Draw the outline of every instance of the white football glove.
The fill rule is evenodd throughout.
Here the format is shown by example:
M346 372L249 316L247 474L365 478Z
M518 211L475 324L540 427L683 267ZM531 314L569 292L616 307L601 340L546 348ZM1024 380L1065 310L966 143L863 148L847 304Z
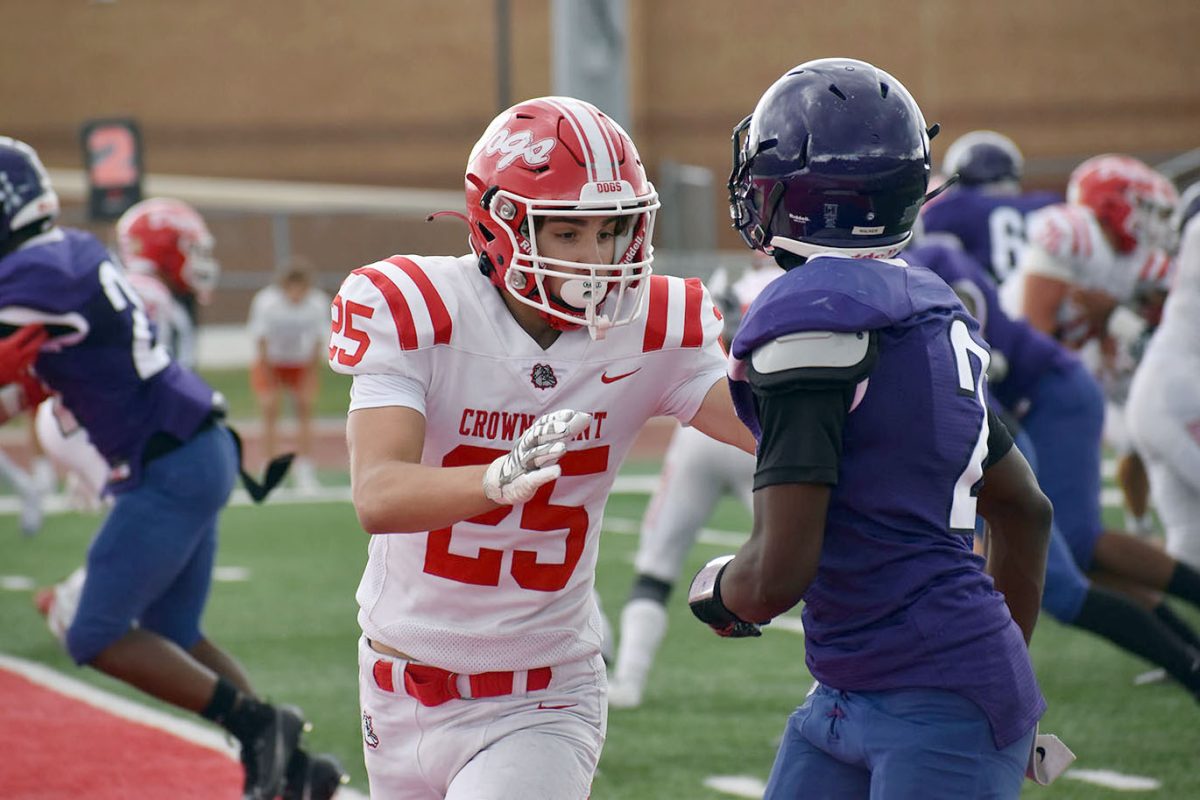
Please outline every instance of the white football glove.
M561 468L557 463L567 449L567 443L591 424L592 417L589 413L563 409L540 416L521 437L513 449L490 464L483 478L483 490L488 499L498 504L511 505L526 502L545 484L561 476Z

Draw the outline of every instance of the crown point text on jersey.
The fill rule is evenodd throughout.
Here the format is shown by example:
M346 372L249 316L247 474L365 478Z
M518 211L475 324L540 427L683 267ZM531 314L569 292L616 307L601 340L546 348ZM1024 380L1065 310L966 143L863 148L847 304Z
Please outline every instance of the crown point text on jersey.
M535 413L465 408L461 415L459 429L461 435L496 441L514 441L524 433L539 416ZM607 411L592 411L593 423L574 438L578 441L586 441L600 438L603 424L607 417Z

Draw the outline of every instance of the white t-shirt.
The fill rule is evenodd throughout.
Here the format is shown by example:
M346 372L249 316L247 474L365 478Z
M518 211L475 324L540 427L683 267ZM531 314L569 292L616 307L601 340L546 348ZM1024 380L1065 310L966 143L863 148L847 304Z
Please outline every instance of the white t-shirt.
M562 459L563 477L543 488L533 500L433 532L371 536L368 563L357 593L360 623L366 635L422 661L461 673L538 668L580 660L600 652L600 617L591 595L603 509L619 466L647 418L669 414L686 423L696 414L708 390L724 376L725 362L717 340L723 323L699 279L651 276L639 318L594 342L584 330L565 332L544 351L518 325L494 286L478 272L474 258L405 256L378 262L351 273L335 301L330 363L335 371L353 375L350 410L388 406L409 406L426 416L426 431L421 463L432 466L485 464L508 452L528 425L545 412L566 408L592 412L594 421Z
M299 303L291 303L283 289L276 285L270 285L257 292L252 301L248 323L249 334L254 341L264 340L266 344L266 361L272 365L299 366L311 363L317 347L325 341L329 333L330 319L330 297L317 288L310 288Z

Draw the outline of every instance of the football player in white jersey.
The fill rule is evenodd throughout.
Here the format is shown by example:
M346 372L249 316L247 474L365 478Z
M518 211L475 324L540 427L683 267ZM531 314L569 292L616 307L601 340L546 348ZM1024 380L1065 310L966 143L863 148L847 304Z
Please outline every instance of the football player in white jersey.
M1126 496L1129 528L1142 534L1149 529L1148 485L1141 462L1129 445L1123 411L1128 383L1149 326L1148 317L1161 295L1171 261L1163 247L1169 240L1169 217L1179 197L1171 182L1144 163L1129 156L1109 154L1088 159L1073 171L1068 184L1067 203L1044 207L1029 218L1030 243L1022 257L1016 277L1001 286L1001 300L1010 315L1027 318L1033 326L1075 348L1089 346L1093 366L1107 397L1105 437L1119 453L1118 478Z
M620 638L608 696L611 707L632 708L640 706L651 668L668 626L667 600L703 524L711 515L718 502L726 493L742 501L748 510L752 508L754 457L709 437L690 427L677 428L666 454L658 486L651 499L643 520L635 563L636 576L620 619ZM755 251L752 262L732 284L724 268L717 269L707 283L724 316L725 343L730 342L743 313L762 289L784 271L769 257Z
M1187 189L1180 203L1177 224L1182 233L1176 272L1161 324L1155 332L1133 379L1128 406L1128 420L1133 439L1146 461L1154 500L1165 529L1167 551L1178 559L1200 569L1200 212L1200 182Z
M267 460L277 455L277 427L283 394L291 395L297 426L295 454L292 470L298 490L310 491L319 487L312 457L313 408L319 388L318 363L323 367L329 329L330 297L314 285L311 267L306 260L295 258L279 273L276 281L254 295L247 324L248 332L256 346L256 358L251 370L251 383L263 419L263 449Z
M461 257L396 256L358 269L347 278L332 305L331 368L354 376L347 427L354 506L370 538L368 563L359 588L360 692L365 757L372 795L397 800L582 800L587 797L605 735L607 715L600 621L592 589L603 509L618 468L646 419L665 414L752 452L754 440L734 414L718 339L722 320L700 280L651 275L653 224L658 201L633 143L619 125L587 102L549 96L520 103L496 116L470 154L465 179L471 254Z

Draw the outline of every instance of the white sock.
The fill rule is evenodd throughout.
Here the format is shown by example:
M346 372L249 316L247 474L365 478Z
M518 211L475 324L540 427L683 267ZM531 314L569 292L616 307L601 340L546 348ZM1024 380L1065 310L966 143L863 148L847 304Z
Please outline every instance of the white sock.
M1153 522L1153 513L1149 510L1143 515L1139 517L1126 509L1125 516L1125 529L1129 532L1142 536L1152 533L1154 529Z
M668 624L668 616L666 608L658 602L643 598L630 600L623 608L620 623L620 639L613 681L635 688L640 693L646 683L657 652L665 635Z

